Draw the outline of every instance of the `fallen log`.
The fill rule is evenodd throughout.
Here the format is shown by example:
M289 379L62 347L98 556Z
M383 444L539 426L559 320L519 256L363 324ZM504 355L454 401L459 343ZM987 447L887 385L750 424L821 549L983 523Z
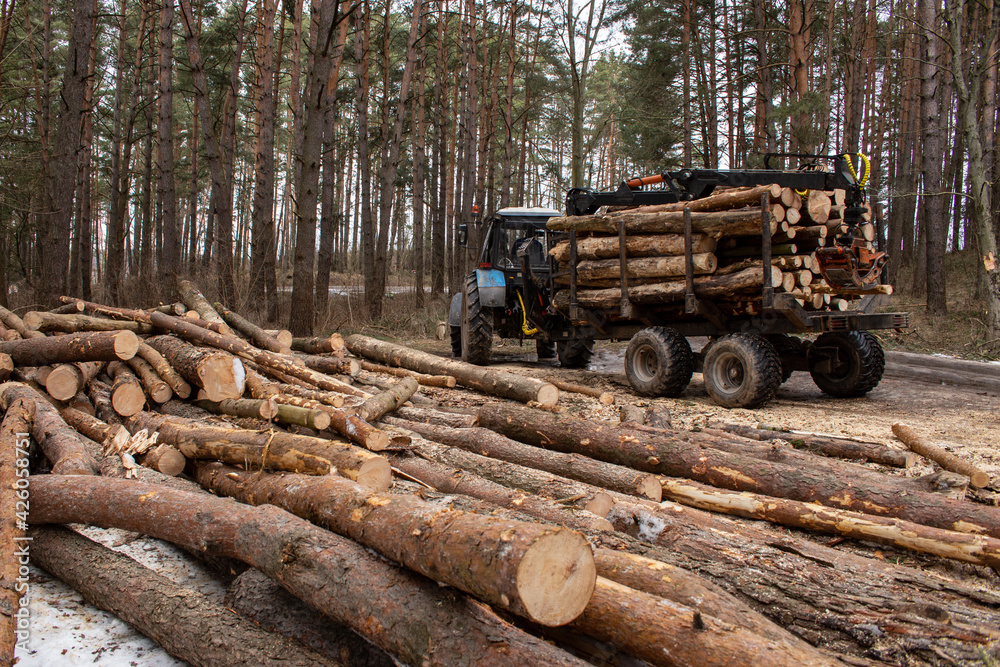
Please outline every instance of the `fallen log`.
M330 474L333 465L327 458L287 446L279 438L277 432L270 437L265 433L218 427L184 428L188 424L178 423L179 418L141 412L129 418L126 424L132 434L144 429L149 433L158 432L158 441L176 447L186 458L200 460L215 460L233 464L316 475ZM260 438L247 438L246 433Z
M34 412L34 404L22 398L17 398L6 404L6 412L0 425L0 580L3 584L0 588L0 664L14 665L14 650L19 638L27 639L30 635L29 623L25 622L25 629L17 633L19 618L30 619L29 598L24 596L27 591L27 554L21 555L28 545L25 523L30 501L28 457ZM20 569L23 565L26 569L22 577Z
M104 451L122 451L131 437L127 429L120 424L109 424L93 416L73 408L66 407L60 410L60 415L66 423L81 434L97 443L101 444Z
M117 331L113 332L90 332L38 338L0 342L0 352L8 354L17 366L39 366L49 364L83 361L103 361L126 360L135 355L139 342L135 334L129 331Z
M562 380L550 377L545 380L552 384L562 391L581 394L595 398L603 405L612 405L615 401L614 395L596 388Z
M32 435L51 464L53 473L59 475L95 475L98 471L98 463L88 447L89 441L68 425L62 418L54 406L39 393L26 385L15 382L0 384L0 403L6 411L19 398L33 411Z
M47 393L57 400L66 401L70 399L85 387L101 370L104 366L103 362L78 362L70 364L60 364L52 369L45 377L43 381Z
M276 402L276 409L275 420L287 424L303 426L316 431L324 431L331 427L332 416L325 409L295 406Z
M259 327L237 313L228 309L217 301L214 305L217 312L230 327L251 340L257 347L281 354L288 354L291 350L290 346L284 345L275 338Z
M975 564L989 566L1000 571L1000 539L930 527L903 520L879 517L863 513L829 508L813 503L806 503L745 492L726 491L693 482L663 477L661 481L665 498L704 510L724 513L819 532L835 534L850 538L877 542L915 551Z
M320 613L291 594L274 581L256 569L250 568L241 574L230 584L225 599L226 606L266 630L295 640L347 667L397 667L398 663L382 650L372 645L348 627Z
M558 503L535 494L513 489L460 468L454 468L421 458L403 455L392 455L390 459L393 468L425 485L447 494L462 494L477 498L497 506L516 511L575 530L600 532L613 530L612 525L605 519L575 505Z
M580 661L500 620L489 610L443 588L436 583L403 570L369 553L366 549L273 506L253 507L214 497L124 480L46 476L33 481L31 523L85 523L140 532L189 548L237 559L257 568L320 611L348 625L404 663L453 666L510 664L553 665L583 665Z
M334 333L326 337L298 337L292 338L290 345L291 349L296 351L314 355L323 354L332 354L336 356L344 356L345 352L345 347L344 340L339 333Z
M170 386L171 390L181 399L187 399L191 394L192 388L159 352L151 347L145 342L141 342L137 351L136 355L146 361L156 372L159 377Z
M286 329L266 329L265 332L276 339L284 346L291 348L293 337L290 331Z
M763 285L763 273L761 268L752 267L731 274L699 276L694 281L694 293L700 297L728 297L735 293L760 289ZM633 302L641 304L654 304L682 300L686 292L686 283L683 279L649 284L629 286L629 297ZM618 308L621 302L622 294L620 287L600 289L585 289L577 291L577 302L581 305L590 308ZM569 304L569 290L562 290L556 293L553 302L557 307L566 308ZM780 285L782 276L780 268L771 267L771 285Z
M394 416L412 422L427 424L435 424L455 428L470 428L476 425L476 415L444 411L435 409L403 406L397 409Z
M143 358L138 354L126 362L135 374L149 398L156 403L163 403L169 400L173 395L173 391L169 385L159 376L154 368Z
M419 387L417 380L409 376L397 383L389 390L373 395L351 411L362 419L369 422L376 421L386 414L395 410L409 400L412 395L418 391Z
M197 312L199 317L208 322L219 324L226 326L226 323L212 305L202 293L195 284L187 280L178 280L178 290L181 296L181 299L188 308Z
M286 433L279 431L257 431L209 426L183 418L142 412L129 419L129 430L134 432L145 427L150 432L159 431L159 441L176 447L187 455L185 445L198 446L202 443L227 443L243 445L262 451L266 448L270 456L279 456L288 452L311 456L329 461L336 469L337 473L369 488L379 491L387 489L391 481L391 472L387 459L351 445L326 439Z
M1000 510L910 489L906 495L899 494L900 487L887 480L879 484L869 477L862 486L823 470L758 459L702 445L692 445L669 435L650 436L637 429L626 429L616 425L554 416L513 406L493 403L483 406L479 413L480 425L525 443L565 452L581 454L644 471L676 477L683 477L735 491L746 491L902 519L930 526L963 532L977 532L1000 538Z
M169 477L175 477L185 470L187 459L177 448L162 443L137 459L142 466L149 468Z
M146 401L146 396L141 384L136 376L126 364L119 362L113 362L108 365L108 374L114 381L111 387L111 401L113 409L120 415L124 417L130 417L144 408Z
M39 338L44 338L45 334L31 329L27 327L21 318L11 311L4 307L0 306L0 320L10 329L16 331L22 339Z
M181 586L130 558L73 531L59 526L37 526L30 529L32 562L80 593L88 601L122 619L153 640L172 656L199 665L233 666L277 664L305 667L340 664L292 641L265 631L226 608L210 601L195 590Z
M452 388L456 387L457 381L453 376L443 375L432 375L420 373L403 368L389 366L369 361L366 359L362 359L358 362L361 369L366 371L387 374L399 377L414 377L420 385L437 387Z
M977 488L981 488L990 484L990 476L975 465L929 442L918 434L913 428L901 423L892 424L892 432L914 452L936 463L946 470L968 476L972 485Z
M502 371L485 369L464 362L446 359L403 346L360 335L351 335L344 341L351 352L389 365L400 366L419 372L437 375L453 375L461 385L486 393L523 402L536 401L544 405L554 405L558 400L559 390L548 383Z
M92 402L82 389L67 401L68 407L78 410L92 416L95 414L95 409Z
M224 352L200 348L173 336L156 336L147 340L149 346L164 356L168 363L188 382L204 389L210 400L234 399L242 396L245 385L245 372L239 360Z
M653 665L672 667L676 665L752 666L765 665L825 665L831 667L844 664L802 644L760 636L740 625L730 624L694 609L628 587L602 577L598 579L593 598L581 617L572 623L571 627L595 638L612 644Z
M272 420L277 414L279 405L272 399L254 399L224 399L220 401L213 401L206 399L195 400L195 405L203 409L214 413L254 419Z
M437 443L462 449L482 456L501 460L531 469L543 471L610 490L659 502L662 497L662 489L657 476L602 462L576 454L565 454L523 444L484 428L470 428L458 429L411 422L400 419L386 418L387 423L401 426Z
M682 210L670 211L659 211L638 210L598 215L549 218L547 229L554 231L569 231L617 234L619 223L624 223L626 234L684 234L684 216ZM692 232L711 236L716 239L725 236L748 236L761 233L761 209L752 209L703 212L692 212L691 217ZM778 221L771 219L771 234L777 233Z
M105 318L88 316L80 313L72 314L56 314L48 312L28 311L23 319L26 327L43 332L88 332L123 330L131 331L137 334L149 334L152 330L151 325L129 320L114 320Z
M627 257L648 257L682 255L686 252L683 234L655 234L657 235L639 236L634 235L626 237L626 249ZM611 236L594 236L577 240L577 260L583 260L620 258L618 234ZM707 234L692 234L692 253L711 253L716 249L717 241ZM548 253L559 262L568 263L570 256L570 241L560 241Z
M828 456L849 459L859 459L890 466L909 469L915 462L916 457L913 453L893 449L877 443L862 442L845 438L766 428L756 428L749 426L710 422L710 427L705 432L723 435L722 431L751 439L764 441L780 439L789 442L793 447Z
M10 377L11 373L14 369L14 365L13 361L9 355L0 352L0 382L5 382Z
M307 367L323 373L336 375L340 374L352 376L357 374L360 369L360 365L357 360L344 357L325 356L313 355L304 355L293 357L297 360L304 362Z
M580 484L569 479L540 470L487 457L461 449L432 442L414 435L408 449L422 458L450 467L465 470L490 481L534 494L566 506L574 506L602 517L610 510L613 502L609 494L601 489Z
M207 464L198 467L197 481L212 492L256 505L272 504L352 539L425 576L447 584L546 626L564 625L580 615L593 591L596 574L591 549L580 534L533 523L515 522L448 509L409 495L379 495L340 477L308 478L297 475L256 475L217 464Z

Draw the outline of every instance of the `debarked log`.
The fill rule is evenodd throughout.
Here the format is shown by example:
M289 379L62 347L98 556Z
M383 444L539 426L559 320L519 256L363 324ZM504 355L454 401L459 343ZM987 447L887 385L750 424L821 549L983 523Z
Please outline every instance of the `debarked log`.
M203 494L178 491L161 486L116 479L49 476L32 479L32 524L85 523L140 532L189 548L240 560L259 569L318 610L348 625L407 664L463 666L470 665L527 664L540 666L583 665L580 661L500 620L488 609L425 578L399 568L371 554L365 548L273 506L254 507Z
M536 524L476 515L432 504L416 496L399 494L378 495L355 483L339 477L308 478L300 475L251 474L218 464L203 464L198 467L197 481L208 490L252 504L272 504L354 540L419 573L452 586L543 625L553 626L566 624L581 614L594 589L596 572L590 547L579 533Z
M130 558L71 530L56 526L31 527L31 561L82 594L90 602L124 620L160 645L171 655L198 665L230 666L276 664L303 667L340 664L294 642L264 630L221 605L211 602L195 590L181 586Z

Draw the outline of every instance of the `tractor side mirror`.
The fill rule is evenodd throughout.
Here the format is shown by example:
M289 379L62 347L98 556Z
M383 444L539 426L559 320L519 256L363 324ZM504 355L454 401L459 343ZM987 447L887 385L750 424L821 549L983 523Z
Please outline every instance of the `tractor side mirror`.
M468 248L468 223L462 223L458 225L455 243L459 248L466 249Z

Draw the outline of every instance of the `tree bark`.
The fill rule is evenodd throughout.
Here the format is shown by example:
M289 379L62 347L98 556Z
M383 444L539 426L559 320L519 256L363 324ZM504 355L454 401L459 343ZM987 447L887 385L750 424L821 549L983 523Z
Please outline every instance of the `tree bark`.
M546 380L562 391L564 391L589 396L597 399L603 405L611 405L615 403L615 398L613 394L609 392L605 392L595 387L586 386L577 383L560 380L555 378L550 377Z
M215 309L232 329L249 338L257 347L274 352L284 354L290 353L291 348L282 344L262 329L237 313L226 308L221 303L215 303Z
M149 325L138 322L125 320L113 320L105 318L93 317L82 314L59 314L35 311L31 311L25 314L24 322L27 327L44 332L74 332L127 330L136 333L150 333L151 329Z
M160 437L158 441L175 447L188 459L217 460L232 464L317 475L328 475L333 467L329 459L277 443L278 437L269 438L267 433L249 431L237 432L238 430L219 427L205 427L209 430L183 429L183 424L176 424L177 418L161 416L155 413L139 412L127 421L128 428L134 433L144 428L149 432L158 432ZM239 437L248 433L262 438Z
M141 342L137 351L136 356L146 361L156 372L159 377L170 386L172 390L179 398L184 399L188 398L192 391L190 386L160 353L151 347L145 342Z
M636 258L626 260L626 272L630 278L655 278L685 276L685 258L680 256ZM621 264L618 259L608 259L604 260L584 260L577 264L577 279L582 283L589 281L620 280ZM708 253L692 254L693 273L697 275L714 273L718 265L715 255Z
M297 435L276 431L255 431L204 425L181 418L143 412L129 419L129 428L136 430L145 428L150 432L157 431L161 434L159 441L176 447L188 456L184 448L189 443L198 447L202 443L228 443L249 447L258 452L267 451L269 456L281 456L286 454L308 456L329 461L339 474L377 491L384 491L391 481L391 471L385 458L348 444L321 438Z
M19 638L30 636L30 631L17 632L19 618L30 618L29 599L22 599L27 591L27 573L21 576L19 569L27 564L26 543L26 519L30 503L28 458L34 413L34 404L23 397L4 402L6 411L0 429L0 578L3 582L0 592L0 660L5 664L14 664L14 650Z
M665 477L661 478L665 497L676 502L701 509L744 517L817 532L830 533L856 539L872 541L970 563L989 566L1000 571L1000 539L928 527L908 521L879 517L859 512L832 509L813 503L807 503L745 492L726 491L696 483Z
M735 294L752 292L761 288L764 282L762 268L753 267L734 273L719 275L700 276L694 280L694 293L700 297L731 297ZM684 280L643 284L629 287L629 297L631 301L641 304L653 304L675 302L683 299L686 292L686 284ZM620 287L578 290L577 301L579 305L590 308L603 308L616 309L621 305L622 293ZM556 293L553 302L557 307L569 307L569 291L564 289ZM771 285L776 286L781 284L781 270L776 267L771 267Z
M31 529L31 561L79 592L91 603L116 615L152 639L171 655L194 664L226 666L279 663L304 667L338 664L295 642L269 633L221 605L209 601L196 591L179 585L125 555L103 546L71 530L56 526L36 526Z
M360 369L370 372L381 373L391 375L398 377L414 377L420 385L447 388L454 388L458 382L453 376L445 375L431 375L417 372L402 368L389 366L372 362L362 358L359 363Z
M456 447L486 457L497 459L528 468L543 471L621 493L647 498L658 503L663 495L660 483L655 475L639 472L631 469L602 462L576 454L564 454L522 444L485 428L470 428L460 429L416 423L399 419L389 419L388 423L401 426L435 442L451 447Z
M159 44L158 107L157 137L159 158L158 165L157 201L161 209L162 244L160 248L158 271L162 288L171 293L177 282L177 273L180 267L180 246L181 242L176 212L176 201L174 171L173 112L172 80L174 0L167 0L161 4L160 17Z
M300 476L254 475L216 464L199 466L198 480L207 490L253 504L272 504L354 540L423 575L455 587L543 625L560 626L579 616L592 593L596 574L589 545L578 534L530 523L514 522L444 508L410 495L377 495L349 481L332 476L311 479Z
M189 548L238 559L264 572L320 611L347 624L404 663L451 666L500 664L583 665L579 660L503 622L485 608L440 588L437 584L390 565L362 547L271 506L255 508L225 500L131 481L95 478L91 484L80 484L75 478L53 476L33 481L31 523L86 523L142 532ZM172 522L161 521L161 516L172 516Z
M97 462L91 452L92 444L67 425L58 412L41 394L21 383L10 382L0 385L0 401L6 409L19 399L32 407L27 408L33 411L32 435L52 465L52 473L59 475L96 475L98 470Z
M330 374L340 374L353 376L357 374L360 366L357 360L340 357L313 355L307 355L303 356L296 356L295 358L304 362L307 367L320 372Z
M138 461L141 465L161 473L169 477L175 477L185 470L187 461L186 457L178 450L171 446L161 444L140 457Z
M244 390L244 371L239 360L224 352L200 348L172 336L157 336L146 340L150 347L162 354L171 366L187 381L204 389L209 399L217 401L227 398L240 398Z
M278 409L277 403L270 399L244 399L226 399L217 402L205 399L195 401L197 406L210 412L253 419L272 420L277 415Z
M646 236L626 236L626 257L645 257L683 255L685 251L684 238L681 234L659 234ZM596 259L614 259L619 257L619 236L593 236L577 240L577 261ZM717 241L707 234L692 234L692 253L710 253L716 249ZM569 241L561 241L548 253L559 262L568 262L570 254Z
M105 449L111 451L120 451L125 447L131 436L125 427L119 424L108 424L93 416L72 408L63 408L59 412L64 421L82 435L99 444Z
M138 378L145 392L151 400L157 403L164 403L172 398L173 392L169 385L159 376L154 368L143 358L137 354L137 355L126 362Z
M569 231L617 234L619 222L624 222L626 233L633 234L683 234L683 211L661 211L647 212L650 207L639 209L603 215L578 216L550 218L546 227L553 231ZM704 234L717 239L722 236L759 236L761 231L761 212L759 208L741 210L699 211L691 213L692 233ZM776 220L771 220L771 234L777 233L778 225Z
M978 532L1000 538L1000 513L994 508L976 505L909 488L905 496L900 494L900 485L892 483L889 477L880 485L869 479L862 485L850 483L828 471L762 460L690 443L669 435L643 436L641 431L582 420L569 420L542 412L525 410L499 404L489 404L479 410L480 425L526 443L566 452L578 453L640 470L690 479L732 490L748 491L884 516L896 517L930 526L962 532Z
M351 335L344 341L352 353L391 365L400 366L419 372L438 375L452 375L462 385L490 394L523 402L536 401L544 405L554 405L558 400L558 389L548 383L502 371L485 369L463 362L445 359L407 347L359 335Z
M296 351L314 355L323 354L332 354L336 356L344 356L344 342L342 337L338 332L326 337L307 338L301 337L292 338L290 345L291 349Z
M320 653L336 660L345 667L394 667L398 664L384 652L363 639L348 627L320 613L291 594L274 581L256 569L250 568L236 578L229 587L225 600L227 606L265 630L294 639Z
M378 420L388 413L401 406L409 400L412 395L418 391L419 385L415 378L404 378L390 389L379 393L366 400L360 405L353 409L354 414L364 420L369 422Z
M929 442L923 438L912 428L904 424L896 423L892 425L892 432L914 452L936 463L946 470L968 476L973 487L980 488L987 486L990 482L990 476L976 465L953 454L936 445Z
M196 311L202 320L225 326L226 322L219 314L208 300L202 293L195 284L187 280L180 280L178 283L178 290L185 305L190 309Z
M119 332L102 332L71 334L16 341L0 342L0 352L8 354L17 366L37 366L51 364L73 362L126 360L135 355L139 342L135 334L128 331Z

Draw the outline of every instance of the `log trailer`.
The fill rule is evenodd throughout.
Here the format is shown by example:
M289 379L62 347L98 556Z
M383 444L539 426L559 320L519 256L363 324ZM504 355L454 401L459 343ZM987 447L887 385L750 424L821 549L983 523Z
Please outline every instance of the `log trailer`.
M539 359L557 357L564 367L585 367L591 358L594 340L629 340L625 355L625 373L633 389L641 395L679 397L695 371L702 372L708 393L719 406L751 408L767 402L793 371L808 371L821 391L836 397L862 397L881 381L885 358L878 340L869 330L907 328L908 313L879 313L889 291L881 284L886 256L869 248L860 234L869 164L861 154L819 155L769 154L761 170L682 169L625 181L614 191L602 192L578 187L567 192L564 218L554 209L504 208L484 220L478 268L466 277L464 289L453 297L449 317L453 355L474 364L489 364L493 336L535 339ZM700 296L692 264L692 229L690 208L683 207L684 293L663 304L636 298L637 286L631 287L627 261L628 231L620 216L617 221L620 300L609 307L585 307L578 302L577 247L584 234L572 224L607 207L615 209L650 206L676 211L681 204L707 198L717 187L742 188L772 184L801 191L845 189L844 233L816 251L819 270L834 294L858 299L849 311L805 310L791 293L776 293L772 280L772 231L769 194L761 195L759 247L762 287L752 296L755 308L733 308L734 296ZM791 171L770 168L770 161L777 156L810 161L805 168ZM561 268L548 251L568 239L569 265ZM686 337L707 336L710 342L694 354ZM458 225L458 244L466 248L469 224ZM814 341L790 334L818 334Z

